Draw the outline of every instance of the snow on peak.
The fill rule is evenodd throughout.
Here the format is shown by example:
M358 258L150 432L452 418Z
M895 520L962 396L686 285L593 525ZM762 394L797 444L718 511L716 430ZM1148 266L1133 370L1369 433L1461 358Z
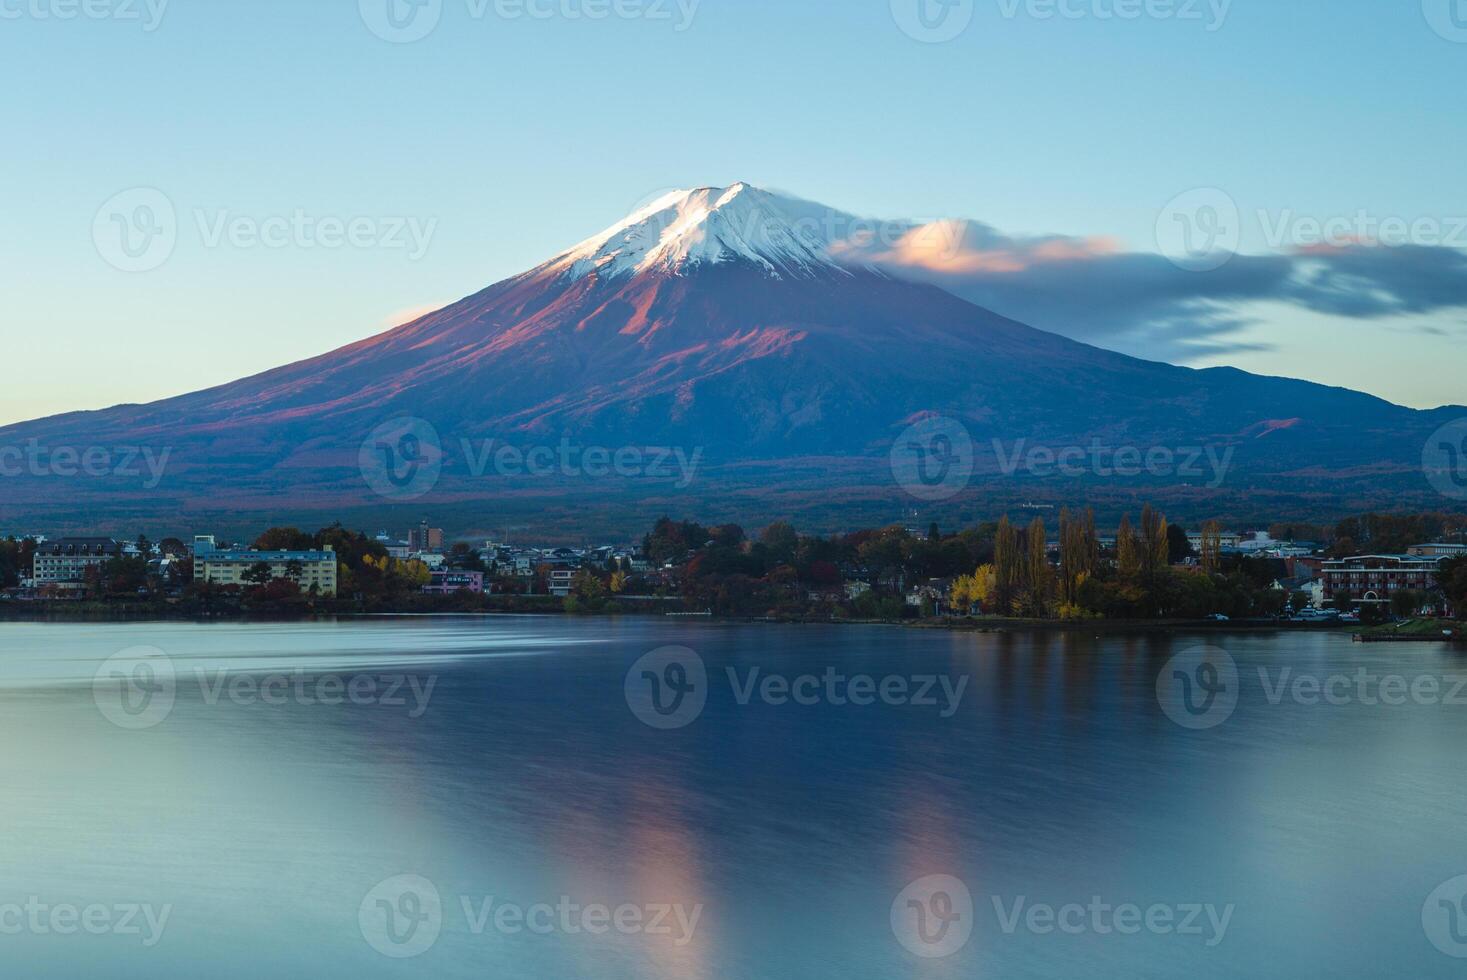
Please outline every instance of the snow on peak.
M802 278L839 267L827 254L835 232L850 221L849 216L814 203L768 192L741 182L722 188L711 187L674 191L653 201L617 224L575 246L549 263L552 268L573 279L595 274L609 278L655 270L677 274L699 265L742 260L761 266L772 276Z

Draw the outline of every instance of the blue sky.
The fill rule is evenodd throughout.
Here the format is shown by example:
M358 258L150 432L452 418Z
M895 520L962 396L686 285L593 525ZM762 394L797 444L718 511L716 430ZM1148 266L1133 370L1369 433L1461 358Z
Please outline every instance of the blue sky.
M960 0L938 30L967 26L942 44L910 37L904 0L618 0L625 15L591 19L599 0L438 0L436 28L411 44L380 38L381 0L126 0L0 0L0 122L7 146L0 158L0 278L8 381L0 390L0 422L176 394L243 376L344 345L538 263L668 188L747 180L865 215L978 220L1006 236L1054 235L1105 242L1113 265L1087 265L1084 289L1069 276L980 284L996 309L1139 356L1242 368L1356 387L1411 405L1467 404L1460 365L1467 306L1461 247L1467 244L1467 136L1460 105L1467 77L1467 3L1452 0L1014 0ZM1199 188L1237 207L1237 247L1248 256L1294 256L1260 278L1249 263L1152 277L1148 254L1167 248L1174 200ZM104 244L108 212L135 215L155 190L174 211L177 235L165 262L138 272ZM1400 247L1326 256L1328 278L1304 296L1280 277L1309 270L1297 254L1314 239L1312 220L1341 231L1404 228ZM1132 301L1108 307L1113 269Z

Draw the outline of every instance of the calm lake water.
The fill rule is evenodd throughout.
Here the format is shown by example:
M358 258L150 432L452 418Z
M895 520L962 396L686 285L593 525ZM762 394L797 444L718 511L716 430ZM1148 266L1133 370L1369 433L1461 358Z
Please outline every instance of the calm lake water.
M984 635L902 629L520 618L402 618L319 624L0 624L0 827L0 958L5 976L32 978L593 978L597 980L851 980L855 978L1450 977L1467 969L1466 885L1467 691L1452 691L1467 655L1438 645L1361 645L1327 634L1170 636ZM1219 646L1203 663L1187 651Z

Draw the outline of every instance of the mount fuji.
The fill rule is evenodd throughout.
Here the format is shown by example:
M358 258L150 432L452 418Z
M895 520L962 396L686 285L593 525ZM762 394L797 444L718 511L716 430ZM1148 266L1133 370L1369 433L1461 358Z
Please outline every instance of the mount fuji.
M531 519L547 533L635 532L663 511L749 522L795 516L813 528L895 518L912 507L967 519L1019 501L1127 506L1141 496L1201 516L1305 516L1382 502L1442 505L1420 472L1426 438L1462 410L1414 411L1362 393L1227 369L1193 370L1129 357L1031 328L890 270L850 259L852 238L875 226L809 201L737 184L670 193L543 264L376 337L240 381L158 402L66 415L0 428L0 447L148 447L168 460L157 481L117 472L80 479L27 470L3 479L0 520L48 528L250 526L289 519L399 520L406 512L481 531ZM892 475L892 445L910 425L935 416L953 421L972 439L974 476L944 501L914 500ZM1013 468L1011 459L1033 447L1203 448L1228 461L1226 474L1057 475ZM431 485L384 492L365 470L381 433L407 425L432 472ZM550 448L556 462L533 473L503 463L500 450L522 460L536 448ZM627 464L597 476L579 461L588 446ZM697 471L652 468L652 451L678 451Z

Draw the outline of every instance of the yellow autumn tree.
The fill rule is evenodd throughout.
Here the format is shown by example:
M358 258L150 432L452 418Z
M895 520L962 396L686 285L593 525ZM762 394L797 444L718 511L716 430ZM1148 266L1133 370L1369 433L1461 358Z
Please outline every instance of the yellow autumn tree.
M956 610L963 611L975 605L986 606L992 601L996 586L996 575L994 565L983 565L972 575L958 577L950 591L950 602Z

